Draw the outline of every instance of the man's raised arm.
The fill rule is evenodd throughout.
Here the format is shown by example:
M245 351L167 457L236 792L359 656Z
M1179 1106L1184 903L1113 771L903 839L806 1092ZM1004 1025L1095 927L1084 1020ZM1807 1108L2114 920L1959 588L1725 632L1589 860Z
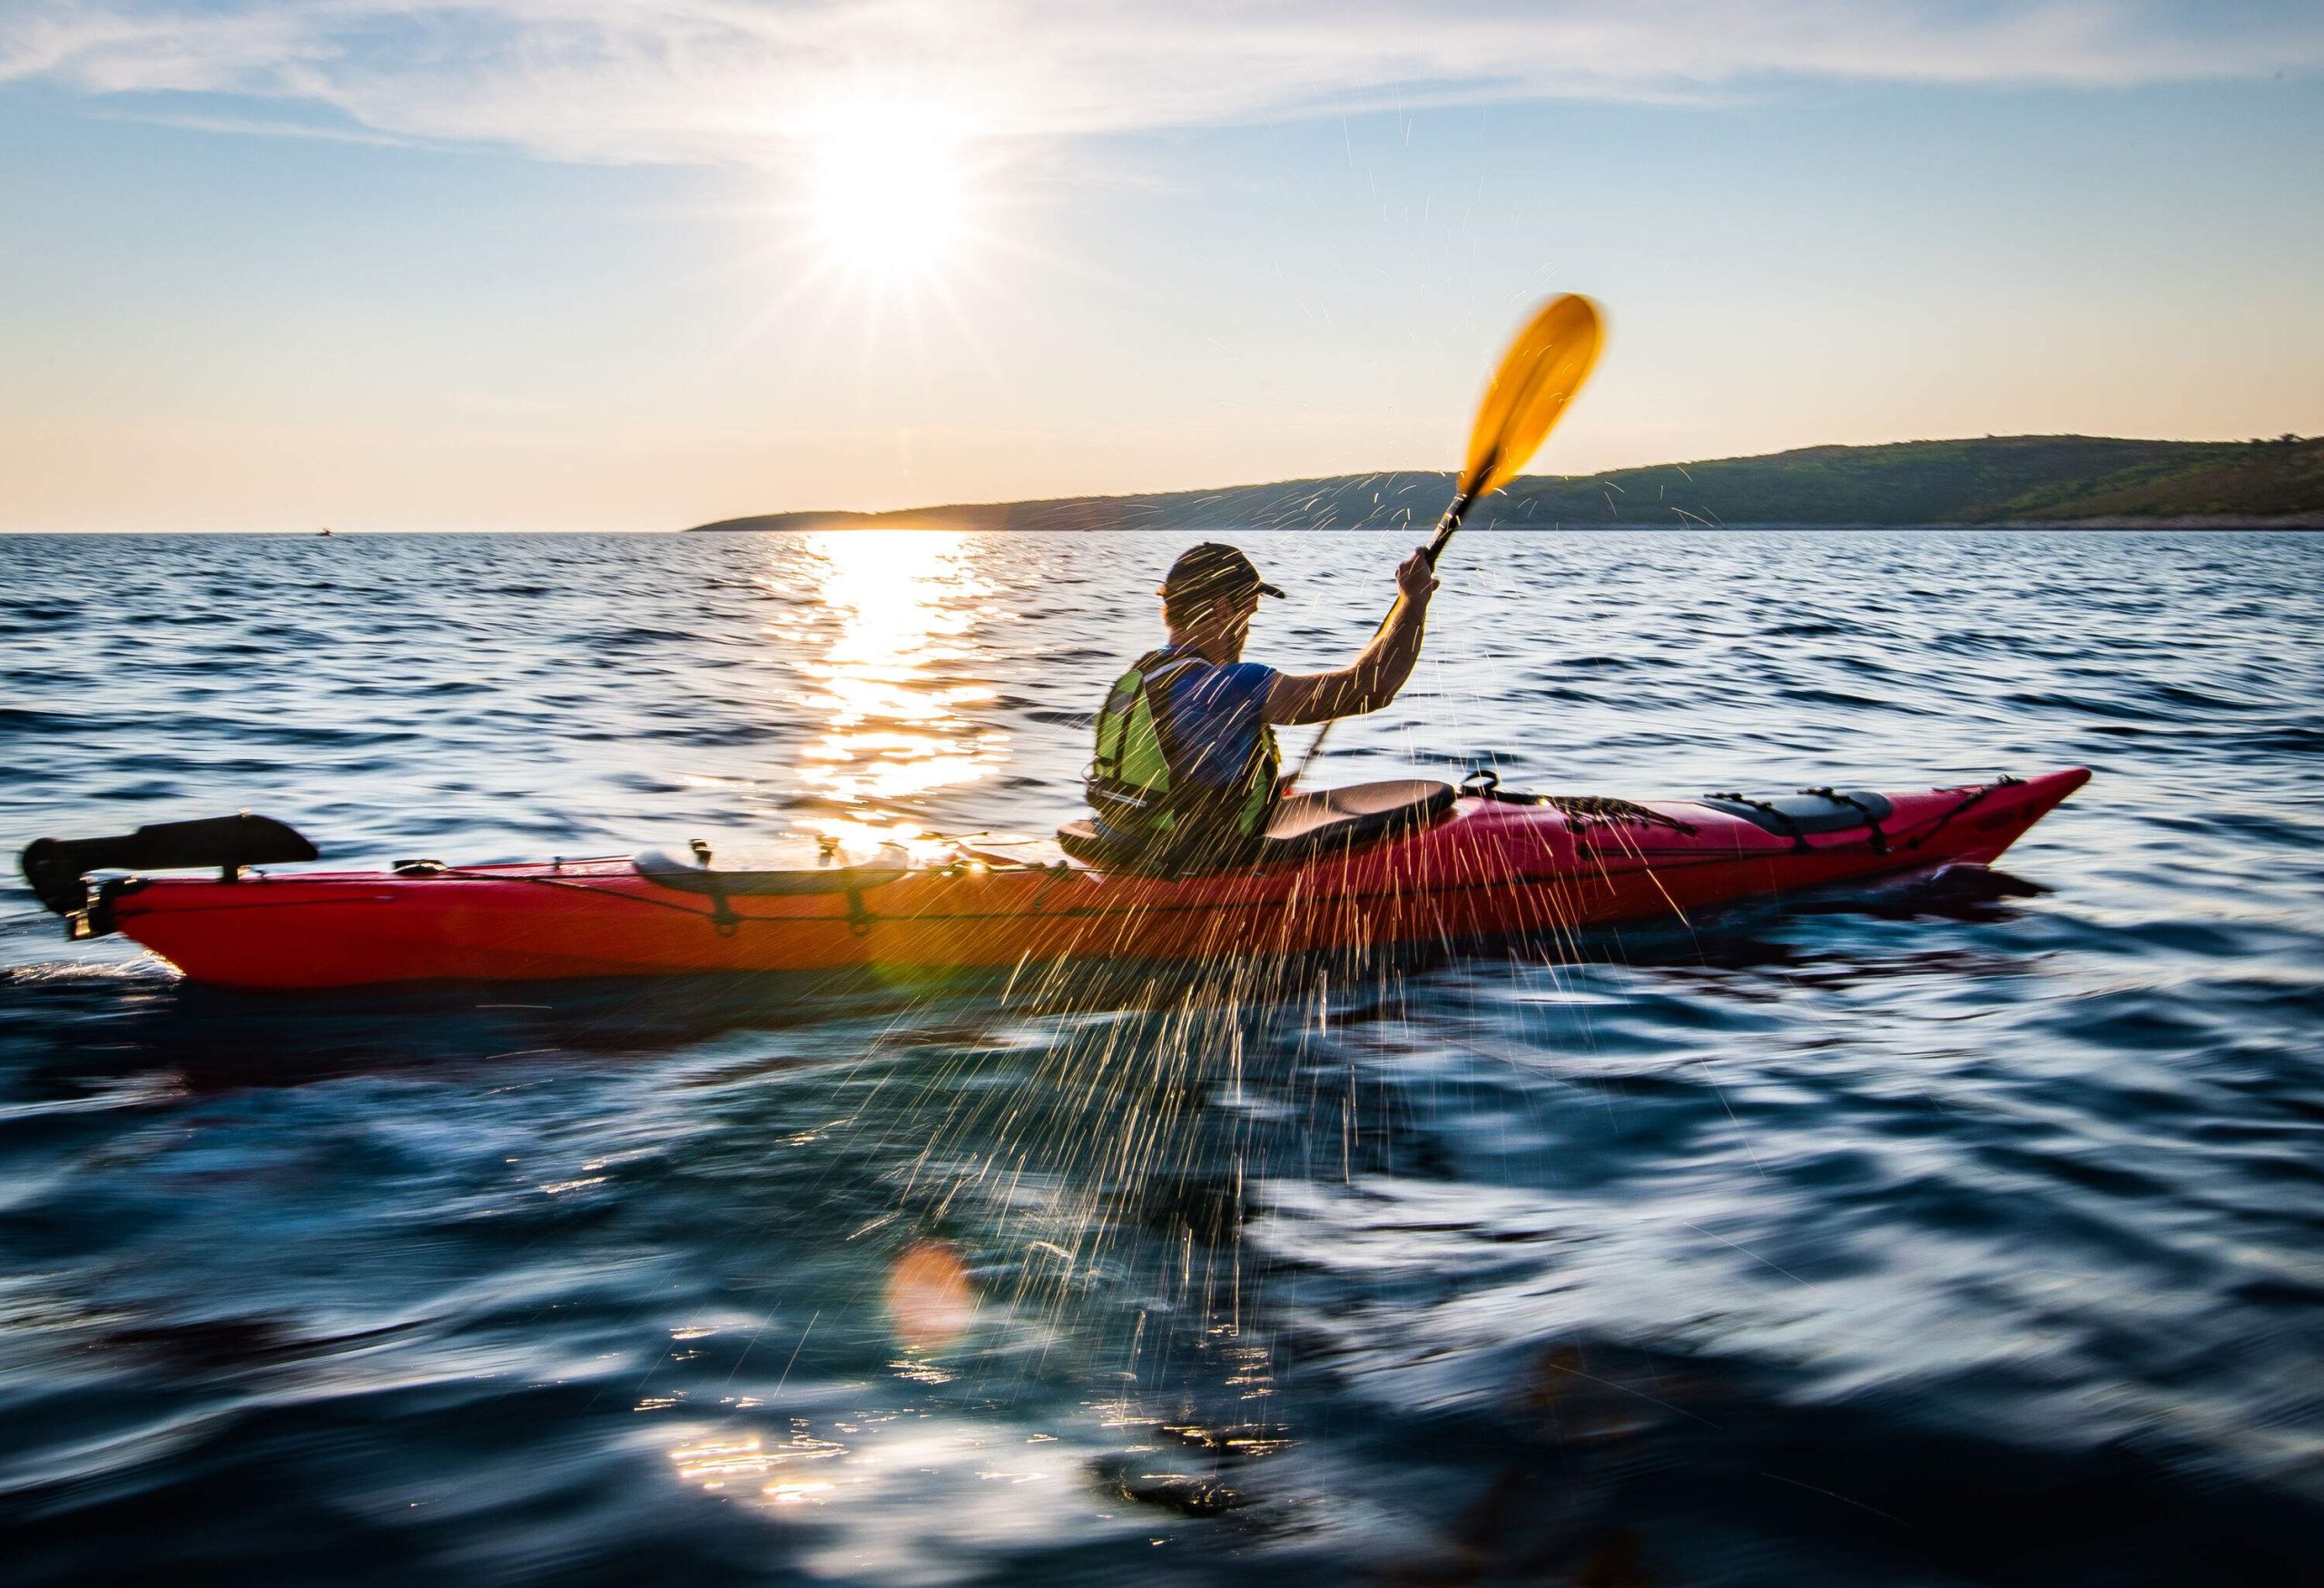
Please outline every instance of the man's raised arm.
M1318 723L1377 710L1392 702L1409 678L1422 646L1427 606L1438 585L1423 552L1416 549L1395 571L1399 595L1383 627L1353 664L1337 671L1308 675L1279 675L1271 685L1262 709L1265 722L1280 725Z

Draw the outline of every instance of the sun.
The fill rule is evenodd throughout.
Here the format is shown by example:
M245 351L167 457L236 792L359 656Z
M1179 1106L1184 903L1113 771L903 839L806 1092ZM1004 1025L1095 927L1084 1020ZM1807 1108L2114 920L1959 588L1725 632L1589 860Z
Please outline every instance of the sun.
M805 211L812 232L830 262L852 274L891 281L935 274L959 247L970 201L959 134L934 114L909 107L864 105L829 116L812 139Z

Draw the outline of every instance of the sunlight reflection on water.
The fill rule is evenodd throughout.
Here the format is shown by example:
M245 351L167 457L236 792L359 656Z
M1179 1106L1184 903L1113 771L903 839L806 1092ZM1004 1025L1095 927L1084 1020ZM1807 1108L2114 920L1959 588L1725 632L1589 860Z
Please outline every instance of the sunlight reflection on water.
M800 702L824 725L800 750L800 783L840 808L806 824L845 840L872 836L910 842L924 835L921 824L884 813L899 802L982 778L1008 757L1009 735L974 721L969 713L995 694L990 686L956 676L974 657L960 641L975 619L975 608L995 592L975 569L980 538L940 531L846 531L801 538L822 608L835 616L838 630L820 656L801 657L796 667L822 686ZM771 626L769 632L793 644L802 637L795 624ZM769 552L790 563L796 555L792 546L771 540Z

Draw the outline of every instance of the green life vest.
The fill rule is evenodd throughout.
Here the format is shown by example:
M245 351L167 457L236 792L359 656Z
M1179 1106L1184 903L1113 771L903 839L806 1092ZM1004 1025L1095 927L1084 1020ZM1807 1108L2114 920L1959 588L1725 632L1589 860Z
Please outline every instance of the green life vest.
M1114 838L1146 843L1158 862L1236 863L1264 833L1280 796L1280 755L1272 728L1264 724L1235 776L1220 783L1198 782L1187 772L1211 746L1181 744L1167 704L1168 687L1188 669L1209 666L1194 652L1167 649L1147 654L1116 681L1097 720L1095 753L1087 778L1088 797L1102 830Z

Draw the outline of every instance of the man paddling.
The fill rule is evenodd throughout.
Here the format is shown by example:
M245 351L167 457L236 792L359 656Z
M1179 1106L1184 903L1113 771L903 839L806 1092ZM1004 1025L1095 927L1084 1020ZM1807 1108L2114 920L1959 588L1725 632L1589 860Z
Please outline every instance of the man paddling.
M1241 658L1262 596L1283 597L1235 547L1206 541L1179 556L1158 587L1168 643L1141 657L1115 683L1099 715L1087 787L1099 836L1159 870L1191 871L1236 865L1255 853L1284 790L1275 726L1324 722L1378 710L1392 702L1409 678L1422 645L1427 606L1437 586L1425 549L1414 551L1395 571L1398 598L1386 623L1354 663L1334 671L1296 676Z

